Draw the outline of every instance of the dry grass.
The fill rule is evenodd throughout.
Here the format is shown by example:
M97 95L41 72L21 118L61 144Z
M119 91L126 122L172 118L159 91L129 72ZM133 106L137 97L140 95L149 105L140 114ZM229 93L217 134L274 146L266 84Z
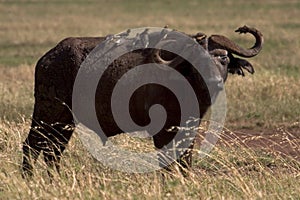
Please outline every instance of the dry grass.
M300 199L300 164L295 155L299 155L300 113L299 66L300 52L299 37L300 33L299 14L300 5L298 1L278 1L274 0L245 2L228 0L220 2L215 0L205 1L154 1L134 0L125 2L120 0L108 1L74 1L0 0L0 158L1 162L0 175L0 199L173 199ZM237 27L246 24L259 28L265 36L265 45L260 55L250 60L254 65L256 72L253 76L244 77L230 76L226 85L226 90L228 106L225 126L235 131L225 131L220 141L211 154L203 159L195 159L195 167L184 177L175 171L171 174L165 174L164 181L161 173L135 174L127 174L108 169L92 158L82 145L76 134L72 139L63 157L61 176L55 174L53 182L50 183L43 160L40 158L35 169L35 178L29 181L22 179L20 171L21 155L21 145L28 133L33 105L33 88L34 66L37 59L64 37L73 36L93 36L119 32L133 27L150 26L164 26L165 24L188 33L203 32L209 34L218 33L226 35L246 46L252 44L252 37L241 37L232 31ZM278 152L278 145L295 153L286 155ZM122 145L142 145L144 144L120 139ZM243 129L244 134L236 131ZM265 145L261 148L255 144Z
M1 133L0 149L5 153L1 155L2 168L0 174L0 199L48 199L52 198L63 199L117 199L121 198L128 199L193 199L197 198L228 199L264 199L268 198L277 199L299 199L300 167L300 162L292 157L275 153L274 149L268 147L263 150L249 148L248 143L249 139L242 140L233 133L226 131L212 153L201 159L195 159L194 166L184 178L176 169L171 174L164 172L164 178L159 171L143 174L128 174L112 170L103 166L92 158L82 145L76 135L72 139L67 150L64 154L61 175L54 173L54 179L50 182L44 162L40 158L34 171L36 177L31 180L25 180L21 178L20 169L20 148L16 148L22 141L22 132L28 132L29 120L22 123L14 123L2 122L0 127ZM293 147L299 154L300 139L291 141L289 148ZM256 140L260 136L254 136L250 140ZM286 134L288 130L283 130ZM140 145L137 143L132 145Z

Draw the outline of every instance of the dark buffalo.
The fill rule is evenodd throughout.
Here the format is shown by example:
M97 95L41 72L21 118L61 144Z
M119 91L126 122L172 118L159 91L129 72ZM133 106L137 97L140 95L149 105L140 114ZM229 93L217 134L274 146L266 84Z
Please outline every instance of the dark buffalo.
M79 38L68 38L63 40L56 46L41 57L36 66L35 77L35 102L31 128L29 134L24 143L23 148L23 168L24 174L32 175L32 165L37 159L42 150L45 161L49 167L56 167L58 171L61 155L72 135L75 125L71 111L72 107L72 95L74 82L79 69L82 63L90 52L99 44L107 38L103 37L81 37ZM110 98L112 89L116 82L124 72L129 69L141 64L157 62L171 65L173 59L166 59L171 53L160 51L153 49L146 49L133 51L122 56L115 60L112 67L105 72L98 85L96 95L96 109L98 119L107 137L113 136L122 132L119 127L115 124L110 107ZM236 32L243 33L251 33L256 39L255 45L249 49L244 49L225 37L220 35L214 35L207 37L203 34L189 35L193 38L209 53L212 59L216 64L222 77L220 81L225 82L228 72L235 74L244 75L243 69L246 69L249 73L254 73L252 65L247 61L243 59L234 57L233 54L243 57L252 57L258 54L262 48L263 40L262 34L258 30L245 26L236 30ZM147 125L149 122L148 110L154 104L160 104L165 107L168 114L166 122L163 129L157 134L152 137L156 148L161 149L173 139L175 134L171 133L167 131L170 127L179 125L180 115L176 101L169 101L173 96L163 89L155 86L150 86L150 90L145 89L136 94L131 101L130 105L132 118L138 125ZM193 68L189 62L182 60L173 67L187 78L195 91L201 91L197 96L199 103L200 112L202 117L212 103L206 87L199 75L195 75ZM183 155L184 165L191 166L191 153L187 153Z

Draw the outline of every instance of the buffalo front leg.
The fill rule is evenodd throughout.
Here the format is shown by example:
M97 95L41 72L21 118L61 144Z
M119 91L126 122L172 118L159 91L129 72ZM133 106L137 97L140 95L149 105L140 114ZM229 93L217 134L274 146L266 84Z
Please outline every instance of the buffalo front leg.
M180 165L184 168L188 168L192 167L192 158L194 143L194 141L192 141L188 148L184 151L182 155L180 155L180 157L179 161Z
M175 161L177 161L181 167L186 168L191 167L192 163L192 152L194 144L194 139L191 135L191 137L181 136L180 135L175 137L176 133L163 130L157 134L153 136L153 138L154 144L157 149L159 149L159 153L158 157L160 166L165 168L168 169L171 164Z

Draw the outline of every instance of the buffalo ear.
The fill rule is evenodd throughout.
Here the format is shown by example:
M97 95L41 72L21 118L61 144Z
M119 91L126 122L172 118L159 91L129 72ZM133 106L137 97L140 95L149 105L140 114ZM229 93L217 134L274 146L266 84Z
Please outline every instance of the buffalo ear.
M244 59L237 58L233 57L232 59L231 57L230 63L228 67L228 69L229 73L236 74L240 75L245 76L243 69L244 69L248 72L252 74L255 72L253 67L251 63Z
M250 73L253 74L255 72L253 67L251 63L246 60L238 58L237 59L237 64L242 68L246 70Z

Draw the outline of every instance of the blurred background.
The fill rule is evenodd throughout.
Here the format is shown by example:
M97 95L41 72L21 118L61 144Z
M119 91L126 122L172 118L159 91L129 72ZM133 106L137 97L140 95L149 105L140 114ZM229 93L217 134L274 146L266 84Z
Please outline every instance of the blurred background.
M226 85L228 97L228 125L247 126L272 126L278 123L290 123L299 120L300 110L299 71L300 67L298 63L300 56L299 41L300 25L299 21L300 13L300 6L298 1L278 1L272 0L262 1L240 1L194 0L186 1L174 0L157 1L131 0L125 1L117 0L107 1L101 0L75 1L63 0L52 0L48 1L40 0L0 0L0 69L2 73L0 96L0 117L14 120L19 115L30 116L33 104L32 95L33 68L39 58L60 41L66 37L87 36L104 36L108 34L115 34L131 28L151 26L162 27L166 25L170 28L192 34L199 32L203 32L208 35L215 34L222 34L246 47L252 47L254 40L251 35L239 35L233 31L244 24L255 27L263 33L265 40L265 44L261 53L256 57L250 59L257 73L244 77L230 76ZM19 86L10 88L15 93L7 95L8 89L3 84L5 79L12 79L9 84L20 84ZM23 98L18 108L15 100ZM23 89L28 91L19 90L18 87Z

